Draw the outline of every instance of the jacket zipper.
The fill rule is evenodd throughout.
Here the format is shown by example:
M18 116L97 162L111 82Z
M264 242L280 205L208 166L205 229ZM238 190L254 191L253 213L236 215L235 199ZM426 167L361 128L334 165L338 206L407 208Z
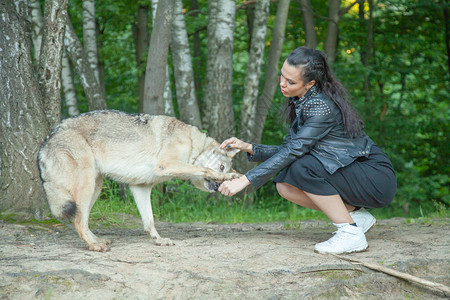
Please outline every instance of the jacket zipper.
M328 159L331 159L335 161L341 165L343 168L344 166L344 164L343 164L338 160L334 158L321 154L321 153L314 149L312 149L313 151L322 156Z

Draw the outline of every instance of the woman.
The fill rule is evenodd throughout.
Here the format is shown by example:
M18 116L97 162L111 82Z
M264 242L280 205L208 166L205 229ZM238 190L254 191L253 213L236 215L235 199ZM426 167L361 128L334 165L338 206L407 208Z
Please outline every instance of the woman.
M274 180L278 193L284 198L298 205L324 212L338 229L336 234L328 240L315 245L315 252L336 254L364 251L368 246L364 233L372 227L376 220L371 214L362 208L374 208L386 206L392 201L396 191L396 178L391 162L383 152L363 131L364 124L347 99L345 89L333 75L322 52L305 47L301 47L294 50L287 58L281 70L280 83L281 91L289 101L287 112L291 127L281 146L274 146L246 143L234 137L226 140L219 146L223 149L239 149L247 153L249 160L263 162L240 178L221 183L219 190L223 195L232 196L250 184L258 188L280 171L283 170Z

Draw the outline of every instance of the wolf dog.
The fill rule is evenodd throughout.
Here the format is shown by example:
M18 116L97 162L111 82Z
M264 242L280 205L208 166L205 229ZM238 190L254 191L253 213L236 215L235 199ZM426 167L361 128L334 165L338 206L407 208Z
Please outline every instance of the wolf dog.
M188 180L198 189L209 192L217 191L220 182L240 177L240 174L232 169L232 159L237 152L235 149L228 151L219 148L219 143L195 127L184 123L172 117L143 114L131 114L110 110L101 110L87 113L67 119L57 126L41 145L38 155L38 165L43 186L52 214L59 219L70 219L78 233L92 251L109 251L110 241L98 238L89 230L88 223L90 211L101 191L104 176L129 185L143 222L144 230L149 233L156 245L174 245L170 239L160 237L155 226L150 198L152 187L159 183L175 178Z

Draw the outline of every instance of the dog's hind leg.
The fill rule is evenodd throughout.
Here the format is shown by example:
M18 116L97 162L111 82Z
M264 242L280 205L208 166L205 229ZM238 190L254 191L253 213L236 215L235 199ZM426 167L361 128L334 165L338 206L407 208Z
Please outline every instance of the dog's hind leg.
M149 233L156 245L175 245L170 239L165 238L161 238L156 229L154 219L151 202L151 194L152 186L144 185L130 185L130 189L132 193L142 219L145 232Z
M101 191L103 181L101 175L97 175L96 179L94 174L84 174L74 194L75 201L77 204L77 213L73 221L73 224L81 239L85 241L89 248L89 250L96 251L109 251L110 249L108 245L109 241L97 238L90 230L88 224L90 211Z

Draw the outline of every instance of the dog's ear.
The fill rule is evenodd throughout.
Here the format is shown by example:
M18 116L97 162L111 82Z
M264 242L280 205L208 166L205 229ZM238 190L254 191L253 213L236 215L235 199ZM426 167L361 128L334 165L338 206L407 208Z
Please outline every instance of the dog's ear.
M228 157L233 158L239 151L240 153L240 149L237 149L233 148L235 149L226 150L226 153Z

